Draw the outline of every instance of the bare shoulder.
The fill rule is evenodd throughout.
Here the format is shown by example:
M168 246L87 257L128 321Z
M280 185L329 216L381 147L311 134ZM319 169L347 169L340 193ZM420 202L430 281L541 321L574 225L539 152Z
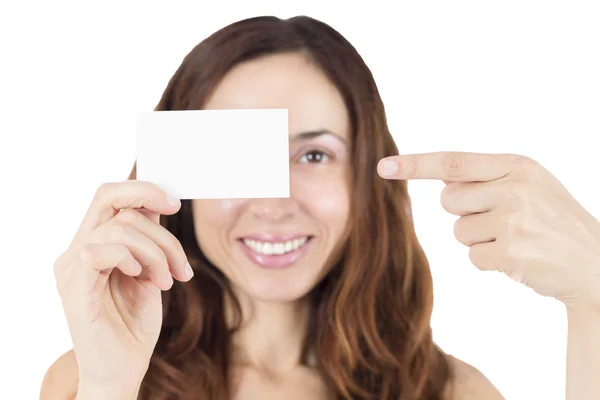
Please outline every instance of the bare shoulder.
M447 395L448 400L506 400L495 386L478 369L467 363L452 356L448 356L454 375L454 379L451 388L451 392Z
M77 361L73 350L69 350L58 358L49 368L43 379L40 392L40 400L75 400L77 395L78 385L78 370Z

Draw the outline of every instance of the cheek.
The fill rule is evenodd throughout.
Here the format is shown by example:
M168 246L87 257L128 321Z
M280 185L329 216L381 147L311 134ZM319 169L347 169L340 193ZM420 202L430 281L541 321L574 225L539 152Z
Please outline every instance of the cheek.
M311 216L324 223L330 225L327 227L337 232L344 229L348 217L349 209L349 189L348 184L344 176L340 173L333 174L323 174L321 177L316 174L307 175L297 174L292 176L292 189L295 197L304 207Z
M226 232L230 230L242 211L244 202L245 201L237 199L231 200L214 200L193 200L193 206L194 223L198 238L202 237L204 232Z

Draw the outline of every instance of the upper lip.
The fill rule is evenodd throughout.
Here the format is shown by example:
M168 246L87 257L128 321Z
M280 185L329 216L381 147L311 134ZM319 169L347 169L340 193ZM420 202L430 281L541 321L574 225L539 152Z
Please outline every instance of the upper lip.
M247 239L259 241L264 242L284 242L305 237L309 237L312 235L302 234L266 234L262 233L258 234L245 235L239 238L242 239Z

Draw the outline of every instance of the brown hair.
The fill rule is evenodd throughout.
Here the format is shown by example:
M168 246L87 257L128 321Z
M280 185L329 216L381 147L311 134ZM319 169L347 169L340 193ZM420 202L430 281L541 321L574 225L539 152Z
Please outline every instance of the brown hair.
M387 181L376 176L376 165L381 158L399 153L388 129L384 107L371 73L353 46L333 28L312 18L302 16L284 20L274 17L258 17L236 22L216 32L196 46L185 58L168 85L155 111L201 109L223 76L239 63L268 54L301 51L309 55L340 91L349 112L352 129L352 168L351 209L348 234L331 257L331 271L311 293L312 317L306 337L305 355L310 349L316 357L316 366L336 399L391 399L395 400L444 399L452 378L448 357L433 343L430 322L433 304L432 281L428 262L415 234L411 213L411 206L406 181ZM180 240L195 271L195 278L187 283L176 282L171 290L163 293L164 318L162 330L140 392L140 399L199 399L226 400L231 394L229 356L232 328L226 324L223 308L225 294L233 297L239 322L240 309L223 275L206 259L196 241L190 201L183 200L180 212L173 216L161 216L161 223ZM134 167L129 179L136 179Z

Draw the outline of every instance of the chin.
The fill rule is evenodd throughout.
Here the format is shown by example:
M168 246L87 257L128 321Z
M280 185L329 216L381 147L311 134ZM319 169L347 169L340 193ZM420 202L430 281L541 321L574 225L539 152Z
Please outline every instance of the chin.
M310 235L305 240L297 239L296 248L282 255L267 255L258 253L251 246L257 247L252 241L249 246L241 240L237 240L232 252L234 256L231 265L235 268L228 271L230 282L235 285L238 292L243 296L253 301L274 302L296 302L306 297L316 285L321 272L319 267L322 263L317 262L319 251L318 241L314 240Z
M253 301L268 302L279 302L283 303L296 302L306 297L314 287L314 283L300 280L286 279L282 277L253 277L242 284L237 284L238 288L246 296Z

